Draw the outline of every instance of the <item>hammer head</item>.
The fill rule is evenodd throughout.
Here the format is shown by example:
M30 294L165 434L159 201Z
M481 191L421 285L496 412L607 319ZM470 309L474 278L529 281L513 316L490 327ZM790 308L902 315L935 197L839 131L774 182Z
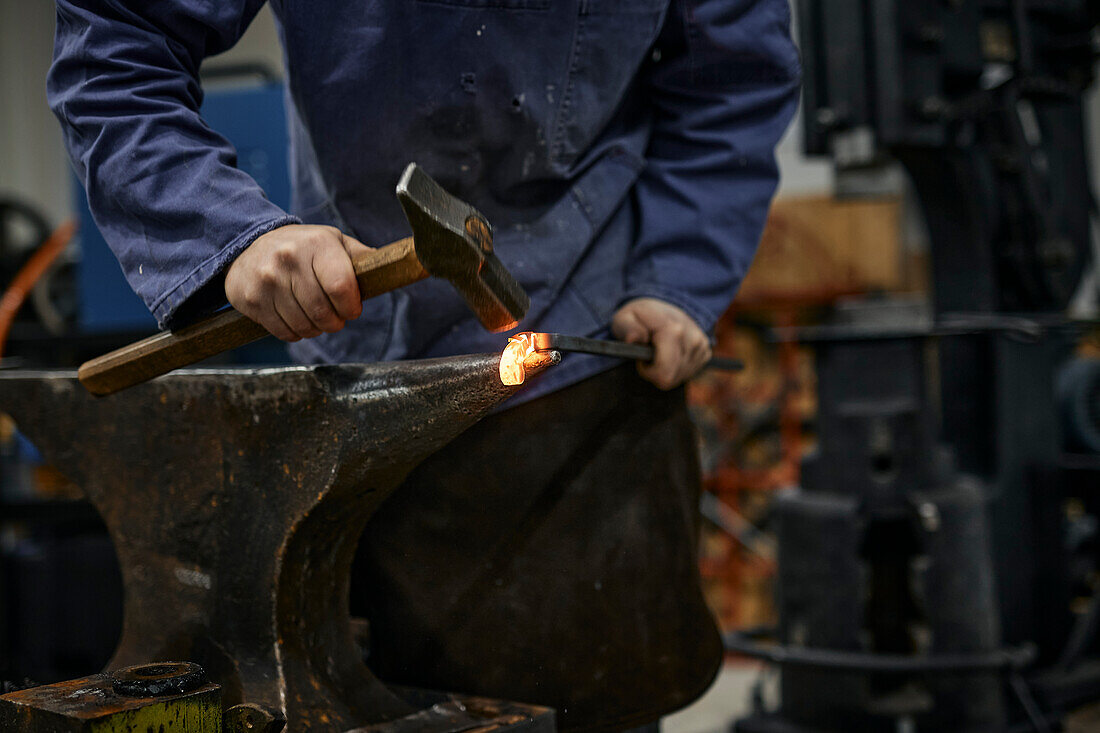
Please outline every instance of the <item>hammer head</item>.
M486 329L496 332L512 329L523 318L529 306L529 299L522 287L493 253L492 229L484 216L474 208L448 193L413 162L404 171L397 187L397 195L412 229L415 252L423 267L430 275L447 279L455 286Z

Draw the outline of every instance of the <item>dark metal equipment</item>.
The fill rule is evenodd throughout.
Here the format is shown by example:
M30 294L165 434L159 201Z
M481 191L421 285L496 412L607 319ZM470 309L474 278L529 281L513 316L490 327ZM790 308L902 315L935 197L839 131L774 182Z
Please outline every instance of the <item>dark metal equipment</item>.
M964 0L937 2L850 0L799 0L805 70L805 146L808 153L831 156L841 170L868 167L893 157L904 165L921 199L932 242L932 275L938 312L1056 312L1067 305L1091 256L1089 221L1091 202L1083 95L1094 79L1092 29L1100 19L1100 4L1092 0Z
M357 541L370 516L415 466L516 391L500 383L497 354L402 363L247 370L202 370L172 375L102 399L88 394L71 372L0 372L0 404L50 461L81 486L102 516L114 541L125 585L124 632L109 668L173 659L197 662L221 688L223 706L255 705L286 723L289 730L337 732L364 726L391 725L426 731L455 730L453 718L427 715L380 683L360 659L348 612L349 573ZM541 709L521 719L536 728L552 725L552 713ZM549 361L528 368L532 375Z
M802 487L777 497L779 648L760 644L749 634L734 634L728 646L781 665L782 718L802 729L894 731L902 720L920 730L999 730L1006 724L1004 682L1034 659L1030 648L1002 648L991 554L987 486L956 471L951 453L936 442L931 381L932 334L879 328L873 336L856 329L828 329L814 341L818 376L820 448L804 465ZM763 716L738 723L744 733L783 730L773 717Z
M1083 371L1062 374L1062 410L1078 435L1075 444L1064 441L1054 385L1081 327L1063 315L1091 262L1090 213L1094 211L1086 152L1083 94L1093 81L1093 28L1100 19L1100 4L1089 0L965 0L916 3L897 0L802 0L798 3L805 73L806 149L833 158L843 183L887 162L901 162L920 201L930 237L932 316L889 322L864 314L816 335L821 447L807 463L801 490L780 498L776 513L779 543L778 646L765 646L751 633L730 638L730 647L771 660L781 668L781 706L737 723L740 731L954 730L960 731L1054 730L1069 708L1100 698L1100 664L1094 664L1100 602L1073 621L1074 578L1089 574L1070 562L1071 535L1064 506L1076 486L1095 485L1100 461L1084 449L1096 410L1065 402L1093 392Z

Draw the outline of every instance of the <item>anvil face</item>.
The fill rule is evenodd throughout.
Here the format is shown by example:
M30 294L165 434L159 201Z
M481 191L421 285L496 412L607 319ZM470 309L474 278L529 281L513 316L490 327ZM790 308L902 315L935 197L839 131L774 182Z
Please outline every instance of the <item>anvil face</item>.
M516 390L499 381L499 354L387 364L179 372L107 397L89 396L71 372L0 372L0 405L53 464L84 489L108 526L118 554L126 589L124 633L109 669L170 658L198 662L223 689L225 706L251 702L284 714L291 731L339 731L405 716L412 709L381 685L361 661L352 634L348 610L349 573L357 541L371 514L416 464L458 435Z

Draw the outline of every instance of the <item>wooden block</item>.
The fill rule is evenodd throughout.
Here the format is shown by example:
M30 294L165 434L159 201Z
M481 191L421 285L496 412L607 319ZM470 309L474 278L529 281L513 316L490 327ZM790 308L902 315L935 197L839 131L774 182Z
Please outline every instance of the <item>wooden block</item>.
M756 257L738 295L737 303L793 301L827 301L840 295L881 290L902 290L905 286L900 224L900 198L886 198L841 200L828 197L799 197L778 200L774 204Z

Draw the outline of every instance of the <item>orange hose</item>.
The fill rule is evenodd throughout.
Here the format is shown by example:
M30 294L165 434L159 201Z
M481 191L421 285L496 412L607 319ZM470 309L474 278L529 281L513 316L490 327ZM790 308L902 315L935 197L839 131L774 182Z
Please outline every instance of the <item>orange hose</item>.
M17 314L31 291L39 280L49 269L71 240L77 229L76 221L71 219L58 226L17 273L0 299L0 356L2 358L9 332Z

